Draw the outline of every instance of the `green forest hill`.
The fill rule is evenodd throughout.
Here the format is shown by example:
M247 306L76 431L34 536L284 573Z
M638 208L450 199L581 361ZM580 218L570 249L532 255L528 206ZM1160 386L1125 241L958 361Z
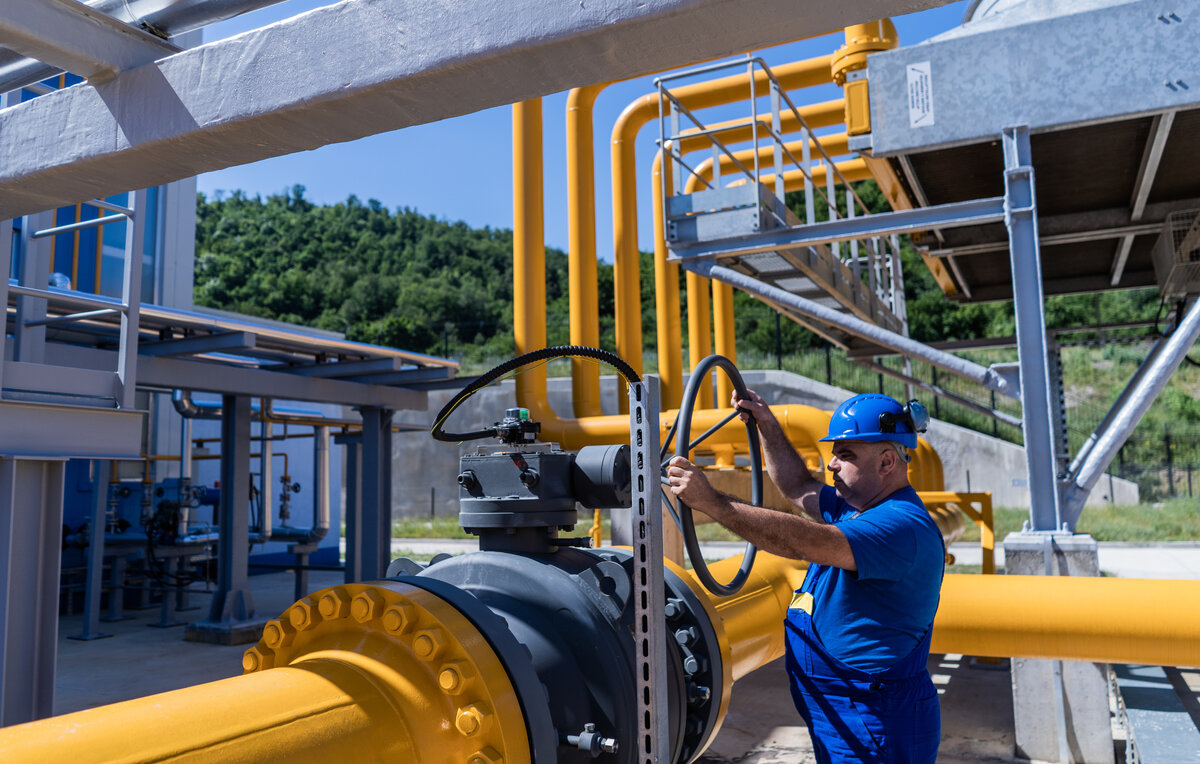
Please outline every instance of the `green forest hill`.
M238 192L212 199L197 195L195 304L340 332L350 339L456 358L467 373L479 372L512 355L512 232L440 220L406 208L392 211L373 199L364 203L354 196L336 205L316 205L305 199L303 185L263 199ZM1015 332L1011 302L963 305L947 300L907 241L902 260L911 336L928 341L1010 336ZM1073 446L1089 434L1145 354L1147 344L1132 337L1148 330L1125 330L1124 344L1064 347L1066 394ZM1174 464L1200 463L1200 369L1185 363L1121 457L1132 464L1164 464L1169 453ZM793 322L782 321L777 339L775 311L740 292L735 299L740 366L748 368L781 366L819 377L831 368L822 340ZM1046 306L1048 328L1067 327L1162 318L1159 297L1153 289L1048 298ZM549 345L569 342L567 257L561 250L546 249L547 332ZM647 368L654 368L655 333L653 266L649 254L642 253L641 282ZM614 347L612 265L599 264L599 306L602 347ZM993 430L992 422L943 403L940 416L982 430ZM839 375L828 380L850 389L878 389L875 374ZM886 209L873 182L864 182L855 189L871 208ZM973 353L982 362L1016 358L1013 350ZM1019 441L1019 431L1001 425L994 434ZM963 392L986 403L985 393L965 387ZM930 380L931 369L917 365L914 374ZM790 194L788 204L798 209L803 199ZM836 350L839 370L848 366ZM1096 337L1085 333L1074 337L1086 341ZM951 387L944 374L938 384Z

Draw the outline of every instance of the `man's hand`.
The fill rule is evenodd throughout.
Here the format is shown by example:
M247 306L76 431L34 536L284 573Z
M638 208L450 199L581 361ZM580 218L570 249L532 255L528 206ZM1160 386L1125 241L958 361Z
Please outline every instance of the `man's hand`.
M721 498L704 476L700 469L684 457L676 456L669 463L667 471L671 493L684 501L688 506L711 516L714 510L720 508Z
M762 397L754 391L747 389L745 398L739 398L736 390L732 393L731 403L734 408L739 411L739 416L742 421L748 423L752 415L760 429L764 423L773 423L775 419L773 412Z

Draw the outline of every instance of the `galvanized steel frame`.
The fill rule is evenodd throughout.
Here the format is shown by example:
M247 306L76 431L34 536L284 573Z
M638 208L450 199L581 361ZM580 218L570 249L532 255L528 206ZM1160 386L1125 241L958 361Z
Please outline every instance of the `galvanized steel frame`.
M1022 427L1030 493L1030 524L1033 531L1054 531L1061 528L1056 465L1058 447L1055 441L1052 419L1055 408L1051 399L1051 385L1046 334L1040 252L1037 227L1037 205L1028 129L1024 126L1005 128L1001 135L1005 169L1004 220L1009 236L1022 407Z

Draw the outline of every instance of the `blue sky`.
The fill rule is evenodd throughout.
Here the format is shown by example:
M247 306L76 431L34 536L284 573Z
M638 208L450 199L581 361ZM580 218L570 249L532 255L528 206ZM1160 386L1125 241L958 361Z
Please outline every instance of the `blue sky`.
M444 220L461 220L475 227L512 228L511 108L506 106L446 120L201 175L198 179L199 190L209 196L240 189L252 196L279 193L298 183L306 187L306 198L316 203L337 203L354 194L362 200L377 199L389 208L409 207ZM629 102L655 89L651 76L609 86L596 101L595 137L597 254L604 262L612 260L612 223L608 144L614 121ZM565 92L543 98L546 244L566 251L567 246ZM894 18L902 45L912 45L960 24L966 2L957 2L934 9ZM204 41L214 41L328 4L329 0L291 0L205 28ZM641 130L638 141L639 240L642 250L651 250L649 165L658 131L654 123ZM844 40L839 33L756 52L772 66L833 52ZM840 97L838 87L811 88L804 101L820 101ZM713 116L714 120L746 115L732 113Z

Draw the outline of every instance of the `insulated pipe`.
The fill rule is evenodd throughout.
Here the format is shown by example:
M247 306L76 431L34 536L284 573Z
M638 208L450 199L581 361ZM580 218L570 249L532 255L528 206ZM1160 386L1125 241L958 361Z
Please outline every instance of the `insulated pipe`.
M281 0L85 0L85 4L132 26L145 29L164 38L176 35L251 11L278 3ZM0 93L35 83L53 76L63 71L35 59L27 58L9 50L0 50Z
M570 340L573 345L599 347L598 282L595 233L595 190L593 114L596 97L608 85L592 85L571 90L568 96L566 113L568 213L569 217L569 286ZM602 415L599 365L580 359L572 359L572 395L575 417Z
M611 144L612 166L614 262L614 297L616 317L617 352L640 374L643 368L639 259L637 240L636 160L635 143L637 134L644 125L658 117L660 96L654 91L628 104L614 125ZM689 110L701 109L741 100L749 94L750 76L736 75L708 82L680 87L672 92ZM830 56L821 56L780 67L774 71L781 87L788 90L831 82ZM768 80L765 72L755 71L754 76L755 87L766 87ZM617 397L624 413L628 404L622 396Z
M763 284L752 278L726 267L706 262L695 264L696 269L708 277L729 283L757 296L775 302L811 319L834 326L901 354L917 359L1011 397L1018 397L1019 393L1010 386L1004 378L995 371L881 328L854 316L849 316L815 302L770 285Z

